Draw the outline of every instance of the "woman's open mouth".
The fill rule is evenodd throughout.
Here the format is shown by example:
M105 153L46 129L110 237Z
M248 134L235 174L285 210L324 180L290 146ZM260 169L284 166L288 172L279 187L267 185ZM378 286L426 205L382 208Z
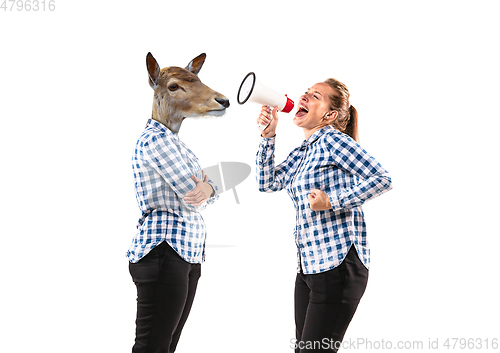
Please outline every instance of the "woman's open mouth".
M308 113L308 109L303 104L299 104L297 111L295 115L297 117L302 117Z

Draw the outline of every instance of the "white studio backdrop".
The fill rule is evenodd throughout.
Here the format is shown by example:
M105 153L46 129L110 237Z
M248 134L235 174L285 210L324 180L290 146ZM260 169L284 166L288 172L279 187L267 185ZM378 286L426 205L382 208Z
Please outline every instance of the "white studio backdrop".
M20 10L8 0L0 11L2 42L0 73L2 170L0 315L3 326L0 340L8 352L31 352L46 348L54 352L124 352L132 348L135 325L135 288L129 275L126 255L139 213L135 200L130 162L134 144L151 114L152 92L147 82L145 55L150 51L162 66L182 66L204 51L208 57L199 75L204 83L227 96L232 104L224 117L185 121L179 134L206 167L222 162L243 162L253 167L250 176L236 187L240 204L229 190L203 213L209 231L207 255L192 312L179 343L178 352L292 352L290 340L294 337L293 294L296 261L293 238L294 209L286 193L262 194L257 191L253 164L260 137L255 122L261 108L255 104L237 105L236 96L239 84L248 72L255 71L261 81L296 101L312 85L333 76L346 84L360 116L360 144L392 174L394 190L364 205L373 254L368 289L346 334L346 341L366 340L383 350L393 350L397 342L422 342L422 349L406 346L405 350L431 351L430 342L444 343L447 338L491 340L499 338L498 247L496 165L499 158L498 127L499 66L498 31L495 1L254 1L250 2L162 1L55 1L55 10ZM276 160L280 161L303 140L303 132L292 124L293 113L279 115ZM360 345L343 350L372 351L368 346Z

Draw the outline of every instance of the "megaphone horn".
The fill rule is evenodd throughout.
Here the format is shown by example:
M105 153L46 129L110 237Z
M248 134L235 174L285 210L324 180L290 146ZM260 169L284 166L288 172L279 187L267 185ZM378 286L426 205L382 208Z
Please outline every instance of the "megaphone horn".
M246 75L241 84L238 91L237 100L239 104L244 104L248 101L271 107L277 107L282 112L288 113L293 109L294 105L293 101L285 95L279 93L264 85L257 81L255 73L251 72ZM268 126L266 125L259 124L259 129L262 131Z

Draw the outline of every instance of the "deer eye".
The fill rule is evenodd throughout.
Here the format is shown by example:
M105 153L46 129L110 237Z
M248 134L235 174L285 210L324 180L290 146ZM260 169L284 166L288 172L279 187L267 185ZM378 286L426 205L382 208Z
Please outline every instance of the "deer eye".
M180 87L176 84L171 84L173 85L168 86L168 89L173 92L174 91L175 91Z

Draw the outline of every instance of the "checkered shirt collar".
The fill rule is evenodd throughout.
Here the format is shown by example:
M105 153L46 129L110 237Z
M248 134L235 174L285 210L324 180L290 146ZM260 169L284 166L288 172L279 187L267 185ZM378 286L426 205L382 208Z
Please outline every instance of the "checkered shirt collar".
M329 125L327 125L323 127L314 132L307 140L304 140L300 148L300 150L302 150L311 145L321 136L325 133L331 130L335 130L334 126Z
M151 118L147 121L146 128L153 127L158 129L170 136L178 139L178 135L173 132L167 127L163 124Z

